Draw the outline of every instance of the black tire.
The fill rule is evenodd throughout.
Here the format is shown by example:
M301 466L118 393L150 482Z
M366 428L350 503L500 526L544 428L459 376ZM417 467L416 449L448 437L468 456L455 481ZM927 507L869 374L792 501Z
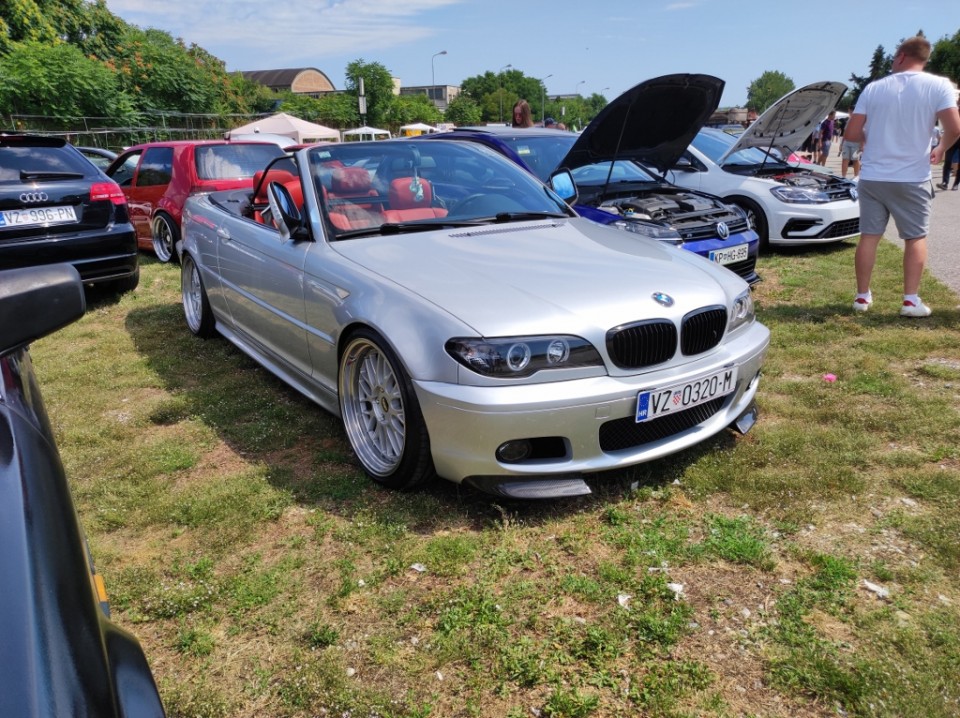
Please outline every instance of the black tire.
M185 318L188 327L192 333L201 338L209 338L216 333L214 318L198 267L192 257L188 254L183 257L181 268L181 283L182 299Z
M746 214L751 225L758 235L759 239L759 249L762 251L769 251L769 224L763 209L754 201L748 198L739 196L726 199L727 203L739 206Z
M178 261L176 245L180 237L180 232L172 218L163 212L156 214L152 224L152 240L154 252L160 262L166 263Z
M351 334L345 342L340 361L338 386L341 414L348 439L364 470L376 482L391 489L412 489L425 483L435 476L427 429L411 382L396 354L378 334L368 329L359 329Z

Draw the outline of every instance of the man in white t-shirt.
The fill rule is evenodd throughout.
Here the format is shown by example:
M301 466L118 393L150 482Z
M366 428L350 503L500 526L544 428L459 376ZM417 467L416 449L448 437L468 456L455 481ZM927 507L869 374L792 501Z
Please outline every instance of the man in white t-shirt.
M844 135L847 140L864 143L859 184L861 237L855 255L857 293L853 306L855 311L867 311L872 302L870 283L878 246L890 216L894 217L900 238L904 240L904 299L899 314L909 317L927 317L932 312L919 298L918 291L927 255L926 238L929 227L931 200L935 197L930 168L942 160L944 149L960 136L960 120L955 92L949 80L922 71L932 50L930 44L923 36L908 38L898 47L892 63L892 74L869 84L863 91L850 118ZM932 130L939 118L944 134L938 146L931 149Z

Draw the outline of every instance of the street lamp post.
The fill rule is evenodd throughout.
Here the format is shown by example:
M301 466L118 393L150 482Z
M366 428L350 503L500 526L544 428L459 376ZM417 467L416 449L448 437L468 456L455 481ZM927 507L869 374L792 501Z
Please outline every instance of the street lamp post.
M585 81L581 81L579 82L578 82L575 88L575 93L578 97L579 95L579 87L583 84L585 84Z
M582 102L578 102L577 105L578 111L578 115L576 121L576 126L579 127L581 122L580 116L582 112L583 106ZM583 84L585 84L585 81L581 81L576 84L575 90L575 94L579 101L580 97L579 87Z
M499 116L499 120L502 124L503 114L503 87L502 74L503 70L512 68L512 64L507 64L501 68L498 72L500 83L499 93L500 105Z
M435 80L435 70L434 61L437 56L446 55L448 51L444 50L434 54L431 58L432 78L432 85L434 86L436 85Z
M543 78L539 80L541 84L541 122L545 127L545 121L546 117L545 112L545 85L543 84L545 80L550 78L553 74L549 74Z

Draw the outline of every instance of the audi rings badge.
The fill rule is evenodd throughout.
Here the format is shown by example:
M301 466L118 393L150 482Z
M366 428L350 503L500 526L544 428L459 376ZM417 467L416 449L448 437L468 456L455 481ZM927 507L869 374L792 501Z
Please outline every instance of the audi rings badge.
M46 192L38 191L34 191L32 192L24 192L19 195L20 201L24 203L33 203L46 202L50 199Z

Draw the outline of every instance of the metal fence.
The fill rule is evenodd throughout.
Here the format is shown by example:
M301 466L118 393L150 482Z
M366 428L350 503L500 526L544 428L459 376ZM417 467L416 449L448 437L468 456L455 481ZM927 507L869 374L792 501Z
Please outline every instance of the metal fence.
M38 115L12 114L3 117L3 125L10 130L65 137L77 145L101 147L117 151L125 147L145 142L176 139L220 139L233 128L267 115L215 114L194 114L170 112L147 112L140 113L141 122L134 126L115 126L113 118L88 116L80 117L61 117Z

